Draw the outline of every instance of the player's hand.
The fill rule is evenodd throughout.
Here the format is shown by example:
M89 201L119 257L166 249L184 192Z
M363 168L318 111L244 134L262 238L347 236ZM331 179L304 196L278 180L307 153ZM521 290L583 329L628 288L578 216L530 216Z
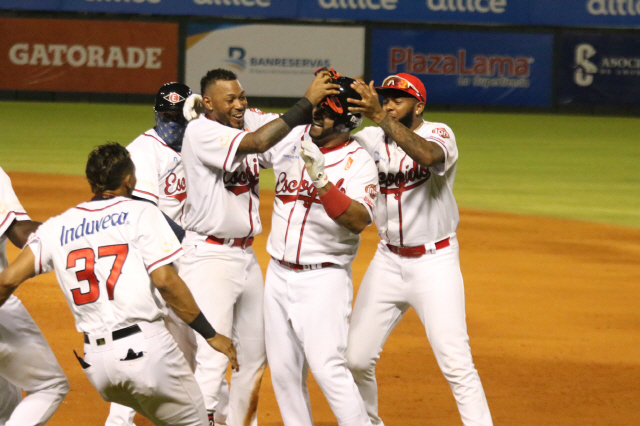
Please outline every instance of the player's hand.
M366 117L379 124L384 119L387 114L383 109L379 101L378 95L374 87L373 80L367 85L361 80L356 80L356 82L352 83L351 87L361 95L362 100L350 98L347 99L348 102L358 106L351 106L348 108L350 112L357 113L363 113Z
M207 341L212 348L217 351L222 353L228 357L232 368L235 372L239 371L239 367L236 350L231 339L221 334L217 333L213 338L207 339Z
M305 97L310 101L313 106L318 105L326 96L335 96L339 94L339 85L333 83L332 81L331 74L327 71L322 71L317 74L305 93Z
M205 111L205 108L200 95L196 94L191 94L185 101L183 108L183 114L185 118L189 121L196 118Z
M311 140L302 140L302 147L300 154L305 163L307 171L313 183L316 188L322 188L327 185L329 181L324 168L325 159L323 154L318 147Z

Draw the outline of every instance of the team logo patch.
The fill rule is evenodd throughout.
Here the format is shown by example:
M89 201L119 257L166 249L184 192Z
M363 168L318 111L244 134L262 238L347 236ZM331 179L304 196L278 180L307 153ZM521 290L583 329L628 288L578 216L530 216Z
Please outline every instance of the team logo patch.
M348 159L345 167L345 171L349 169L353 163L353 158L349 157Z
M441 137L446 138L450 138L450 136L445 128L436 128L432 130L432 133L438 134Z
M378 193L376 185L372 184L365 186L365 192L373 199L375 199Z
M179 94L175 92L172 92L163 97L165 98L164 99L173 104L175 104L181 102L185 100L185 98Z
M161 246L162 251L166 252L170 252L173 247L174 246L170 243L166 241Z
M250 111L263 115L267 114L266 113L257 108L250 108Z

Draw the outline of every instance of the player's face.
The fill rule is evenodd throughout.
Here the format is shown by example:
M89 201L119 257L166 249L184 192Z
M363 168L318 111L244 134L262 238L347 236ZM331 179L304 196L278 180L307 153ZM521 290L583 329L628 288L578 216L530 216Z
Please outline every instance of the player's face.
M416 113L416 107L418 103L418 100L412 97L384 97L382 103L383 108L389 116L396 118L402 124L411 129L414 122L414 118L419 116Z
M339 133L334 128L334 119L332 114L320 107L316 106L313 111L312 118L312 123L309 132L309 134L316 145L321 146L325 145L333 134Z
M244 114L247 108L248 104L243 88L237 80L230 81L218 80L214 84L209 85L203 98L203 101L207 110L207 116L224 125L238 129L244 129Z

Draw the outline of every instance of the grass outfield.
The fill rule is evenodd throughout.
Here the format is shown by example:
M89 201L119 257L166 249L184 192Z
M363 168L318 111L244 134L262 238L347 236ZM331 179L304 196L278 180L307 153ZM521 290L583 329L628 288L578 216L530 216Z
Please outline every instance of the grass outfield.
M640 227L640 118L554 115L546 114L460 113L426 112L425 119L447 123L455 132L460 153L455 192L460 207L568 218ZM2 123L2 137L0 141L0 164L6 171L17 171L82 175L87 154L93 146L109 141L116 141L125 144L154 125L151 106L107 104L12 102L0 102L0 115ZM267 172L262 177L264 189L273 185L273 176Z

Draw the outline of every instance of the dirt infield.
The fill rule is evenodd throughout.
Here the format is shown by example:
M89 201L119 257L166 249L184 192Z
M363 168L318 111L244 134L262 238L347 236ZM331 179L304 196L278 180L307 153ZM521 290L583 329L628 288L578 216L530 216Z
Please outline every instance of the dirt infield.
M573 221L466 210L462 210L459 232L462 268L466 289L467 320L474 360L485 388L495 425L531 426L574 425L622 426L640 424L640 230ZM419 320L411 311L389 339L378 366L381 415L388 426L449 425L461 424L450 389L439 371ZM48 426L98 426L103 424L109 409L85 377L73 354L72 349L82 351L82 336L76 332L72 317L52 273L23 284L17 293L43 331L71 383L71 392ZM33 219L43 220L91 197L85 180L78 177L9 173L18 196ZM373 226L363 233L360 251L353 268L356 289L374 252L378 239ZM268 376L262 385L259 418L261 425L282 425ZM263 191L261 212L265 229L254 246L264 269L268 260L265 248L270 225L270 213L273 193ZM311 384L312 403L316 425L335 425L336 421L317 386ZM136 422L140 426L152 424L138 416ZM8 257L14 258L18 251L11 246Z

